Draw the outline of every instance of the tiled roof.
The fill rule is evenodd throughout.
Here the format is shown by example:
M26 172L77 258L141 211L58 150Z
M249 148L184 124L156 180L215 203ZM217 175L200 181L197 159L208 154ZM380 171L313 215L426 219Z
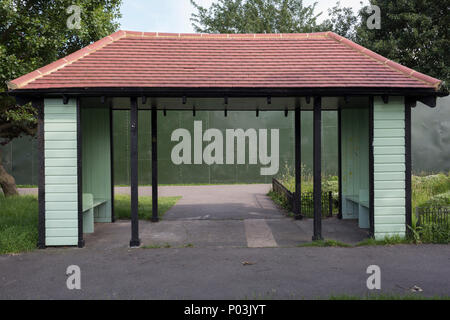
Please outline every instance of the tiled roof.
M331 32L304 34L176 34L118 31L64 58L12 81L8 83L9 89L101 88L126 87L161 88L330 88L350 87L371 88L413 88L438 89L441 81L410 69L387 59L351 41Z

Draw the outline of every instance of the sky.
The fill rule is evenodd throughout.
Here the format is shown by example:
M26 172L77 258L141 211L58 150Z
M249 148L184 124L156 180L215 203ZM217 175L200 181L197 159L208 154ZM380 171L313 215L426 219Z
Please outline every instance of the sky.
M195 11L189 0L123 0L123 4L121 9L122 17L120 21L122 30L153 32L164 32L187 33L194 32L190 19L191 14ZM319 22L327 17L327 10L335 6L337 0L304 0L304 5L310 5L317 1L318 3L316 8L317 12L323 12L322 16ZM340 0L342 7L352 7L355 12L361 7L360 1L367 5L368 0ZM196 2L203 6L209 7L213 0L197 0Z

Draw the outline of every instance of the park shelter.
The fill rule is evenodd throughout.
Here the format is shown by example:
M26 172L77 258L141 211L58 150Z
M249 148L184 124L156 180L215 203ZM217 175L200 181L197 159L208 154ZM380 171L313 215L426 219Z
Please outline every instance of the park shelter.
M361 228L367 228L376 239L394 235L404 236L411 221L411 110L418 100L431 107L435 106L437 96L444 95L440 90L441 81L398 64L331 32L303 34L177 34L118 31L66 57L8 83L10 94L16 96L18 104L30 102L38 109L39 173L39 247L54 246L84 246L83 233L94 232L94 222L114 222L111 125L112 110L130 110L131 222L131 246L139 246L138 195L138 154L137 150L138 110L149 110L151 115L152 171L153 221L157 222L158 170L157 143L166 143L157 139L157 125L164 125L164 114L174 109L195 113L200 110L224 111L224 118L229 112L254 111L257 118L261 111L294 112L296 185L294 207L295 217L302 218L300 201L301 187L301 142L300 119L302 111L313 111L314 135L314 240L322 239L321 224L321 123L322 111L333 110L338 112L340 217L344 219L358 219Z

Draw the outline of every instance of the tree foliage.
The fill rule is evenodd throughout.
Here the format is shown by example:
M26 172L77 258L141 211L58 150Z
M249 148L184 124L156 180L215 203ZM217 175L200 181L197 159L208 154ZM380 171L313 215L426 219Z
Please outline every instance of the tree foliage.
M121 0L0 0L0 93L7 91L6 82L14 79L50 63L75 51L117 30L119 24ZM0 144L8 144L12 139L25 135L34 135L36 131L36 111L31 105L16 106L14 98L4 95L0 95ZM67 20L71 15L65 10L72 5L76 5L80 7L81 18L80 29L70 29L67 25ZM0 184L5 192L5 186L1 183L10 184L13 178L0 176Z
M308 6L303 5L303 0L219 0L215 2L208 9L197 4L194 0L190 0L197 11L191 18L195 31L205 33L287 33L310 32L318 30L317 19L320 14L314 14L316 3Z
M373 0L370 4L379 6L381 10L381 29L370 30L366 27L365 22L370 14L363 9L359 13L362 22L357 31L357 41L362 45L390 59L413 69L447 82L447 86L450 79L450 39L449 35L450 17L449 11L450 5L450 0Z

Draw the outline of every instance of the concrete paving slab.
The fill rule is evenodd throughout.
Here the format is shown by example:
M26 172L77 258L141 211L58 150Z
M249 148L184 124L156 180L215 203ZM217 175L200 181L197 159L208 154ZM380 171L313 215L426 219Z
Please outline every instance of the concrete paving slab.
M271 230L267 224L266 220L258 219L248 219L244 221L245 231L247 242L247 246L250 248L263 248L276 247L278 246L275 240Z

